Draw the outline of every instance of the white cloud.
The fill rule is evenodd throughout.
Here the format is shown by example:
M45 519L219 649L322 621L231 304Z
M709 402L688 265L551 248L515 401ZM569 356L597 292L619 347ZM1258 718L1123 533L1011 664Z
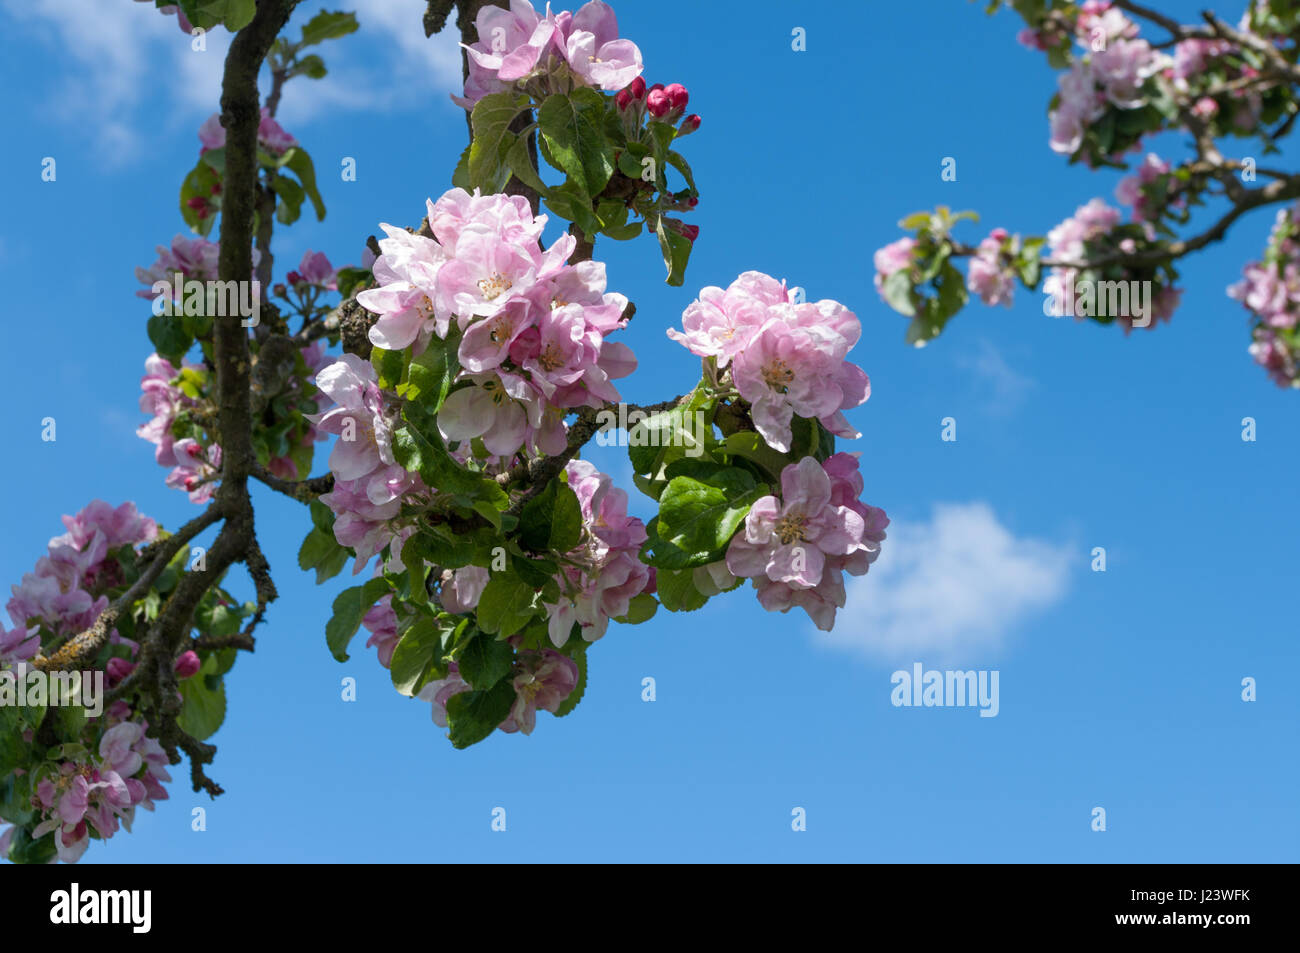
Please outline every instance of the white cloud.
M989 340L983 339L978 342L975 353L960 356L957 360L959 366L971 372L984 391L987 402L986 410L993 413L1008 413L1016 408L1036 385L1036 381L1016 371L1009 366L999 350Z
M59 122L87 130L107 163L123 163L143 153L151 136L182 134L218 109L222 71L231 36L221 27L205 35L206 50L196 52L174 16L164 16L149 4L115 0L0 0L0 7L12 22L5 24L7 37L36 43L53 52L51 93L42 107ZM321 114L341 110L424 112L434 101L453 109L449 95L460 90L461 62L454 25L432 39L425 39L421 23L423 3L386 0L353 0L346 8L356 10L361 27L357 34L326 44L322 51L330 71L324 80L295 79L286 88L283 113L287 125L301 124ZM292 37L315 10L300 10L287 32Z
M1039 539L1018 537L1001 524L987 502L935 505L930 522L892 522L879 559L865 576L847 579L847 607L839 612L834 632L816 635L823 644L893 661L906 660L973 663L972 653L997 649L1008 631L1028 617L1058 602L1066 593L1070 563L1076 558L1071 547Z

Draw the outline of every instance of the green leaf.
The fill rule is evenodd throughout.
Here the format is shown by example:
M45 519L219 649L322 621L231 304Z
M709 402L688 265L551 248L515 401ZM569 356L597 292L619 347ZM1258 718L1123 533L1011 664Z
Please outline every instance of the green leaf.
M184 328L182 317L178 315L154 314L147 321L147 334L159 355L165 358L177 365L193 344L193 338Z
M668 273L666 283L672 286L683 285L685 272L693 246L692 241L669 227L667 218L660 217L656 230L658 235L661 250Z
M480 188L484 194L499 192L504 186L509 170L505 164L506 152L515 136L509 129L516 116L529 107L529 98L512 91L488 94L475 103L471 115L472 139L468 154L468 177L471 188Z
M341 663L349 658L346 650L348 645L360 626L362 618L379 598L391 591L391 585L382 577L376 577L359 586L346 589L339 593L332 605L332 615L326 626L327 643L333 656Z
M294 172L307 196L311 201L318 220L323 220L326 213L324 204L317 187L313 163L308 153L299 146L294 146L287 150L276 162L279 166L288 168Z
M299 218L302 203L305 197L305 193L302 187L292 179L282 176L275 176L272 180L272 189L281 200L277 205L275 213L276 219L283 224L291 224Z
M256 12L256 0L225 0L225 13L223 19L223 25L232 33L239 32L252 21Z
M432 337L426 350L412 360L405 385L398 388L399 395L409 401L418 400L428 414L435 414L441 409L459 369L457 354L460 338L459 331L452 331L446 339Z
M510 672L514 657L514 649L507 641L494 639L481 632L468 643L460 654L458 660L460 674L475 690L484 691L493 687Z
M1040 237L1033 237L1025 240L1020 253L1015 262L1019 279L1026 288L1031 291L1036 289L1039 281L1041 268L1040 263L1045 239Z
M490 578L481 596L477 609L478 626L485 632L499 635L504 638L517 633L537 614L534 603L537 594L534 589L513 573L495 573Z
M673 466L689 465L693 475L677 475L672 477L660 497L658 532L661 539L678 548L692 552L721 552L742 523L752 504L767 492L766 486L759 486L749 472L740 468L683 459Z
M430 681L445 671L440 664L443 647L443 633L436 619L430 616L420 616L402 635L393 652L390 662L390 674L393 685L400 694L410 697L415 695Z
M520 514L520 542L534 552L553 551L566 554L581 542L582 518L580 503L575 493L567 484L556 478L549 483L543 492L537 495L524 506Z
M327 75L328 71L322 58L314 53L298 59L292 68L288 71L287 76L304 75L312 79L322 79Z
M601 229L600 221L593 211L590 197L582 193L574 183L568 182L549 189L545 197L546 206L559 217L575 223L589 236L596 234Z
M211 202L214 196L213 188L220 184L221 178L209 163L200 158L196 165L186 176L182 184L179 198L181 215L185 223L201 235L207 235L217 217L210 211L201 218L198 210L191 208L189 204L192 199L200 198L207 202Z
M217 663L215 656L209 656L196 675L180 681L179 688L184 701L177 721L180 727L198 741L203 741L215 734L223 722L226 714L226 699L224 682L215 672Z
M696 587L693 580L694 569L677 570L659 569L656 575L658 597L665 609L673 612L694 611L702 607L708 600Z
M396 388L403 377L406 369L405 352L389 350L375 346L371 350L371 362L377 374L377 386L382 389L389 390Z
M587 651L590 644L580 639L573 643L568 653L579 669L579 677L572 691L560 704L554 713L556 717L564 717L574 710L585 694L588 676L588 668Z
M472 139L462 152L453 172L451 181L453 188L460 188L471 193L474 187L470 179L469 164L469 157L474 145Z
M359 28L355 13L349 12L336 12L320 11L302 29L302 38L299 45L303 47L317 44L353 33Z
M506 152L505 162L512 174L522 182L544 197L547 193L547 187L539 175L533 161L531 152L528 146L529 139L527 135L521 135L516 138L513 144L509 146Z
M455 748L462 749L485 739L508 717L516 696L511 681L502 680L487 691L475 691L458 693L449 699L446 706L450 740Z
M630 600L628 612L624 616L618 617L614 620L624 624L640 624L650 620L656 614L659 604L652 594L642 592Z
M913 299L913 287L910 267L901 269L889 275L884 281L882 287L882 294L887 304L897 312L906 316L915 316L916 308Z
M712 550L702 550L694 551L682 549L665 540L660 538L658 528L659 517L655 516L646 525L647 539L640 548L641 557L644 562L659 569L679 570L692 568L716 561L718 555Z
M760 435L752 431L741 431L727 437L723 442L722 448L728 454L745 458L759 464L770 476L773 482L778 481L783 470L791 461L784 455L769 446Z
M685 180L691 192L699 194L696 186L692 171L689 165L683 157L678 153L670 150L667 154L667 162L681 174Z
M406 469L418 473L428 486L454 495L463 496L471 500L481 496L492 500L501 489L495 482L470 472L459 465L447 452L433 416L423 409L420 404L407 402L403 410L405 424L395 429L392 440L392 447L395 459Z
M614 149L604 134L605 100L600 93L588 88L579 88L568 94L554 94L545 100L538 111L539 128L552 156L579 191L587 196L595 196L601 192L611 177L614 167Z

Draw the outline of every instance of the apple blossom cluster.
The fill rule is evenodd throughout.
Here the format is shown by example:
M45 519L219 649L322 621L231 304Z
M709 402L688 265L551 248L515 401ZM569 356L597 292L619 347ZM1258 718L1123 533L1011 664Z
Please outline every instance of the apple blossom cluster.
M1277 108L1288 95L1284 84L1266 78L1228 39L1189 37L1175 43L1170 56L1139 37L1139 26L1112 2L1089 0L1076 8L1019 9L1030 25L1017 36L1022 45L1048 53L1053 66L1069 68L1058 80L1059 93L1049 116L1052 150L1086 161L1091 166L1114 161L1127 152L1139 149L1142 137L1178 122L1180 102L1214 134L1247 135L1258 131L1266 117L1284 114ZM1249 9L1237 27L1242 31L1253 30ZM1071 36L1061 26L1075 15Z
M1147 93L1144 89L1149 79L1173 63L1168 56L1152 48L1146 40L1139 38L1137 25L1108 3L1089 0L1081 6L1076 25L1076 39L1087 52L1074 61L1069 71L1060 77L1058 106L1050 113L1051 134L1050 145L1055 152L1073 156L1083 147L1085 129L1103 118L1111 107L1121 110L1136 110L1146 105ZM1095 154L1090 147L1081 155L1090 165L1108 157L1110 153Z
M547 614L546 635L557 648L564 648L572 636L579 635L584 642L596 641L606 633L609 621L627 616L634 597L654 591L655 572L639 559L640 546L648 537L642 521L627 514L628 495L587 461L573 460L566 466L565 477L578 502L582 525L579 544L567 553L555 578L557 600L540 604ZM506 640L514 650L510 664L513 699L509 712L497 726L501 731L532 734L537 709L555 712L576 686L580 670L571 657L551 648L524 648L522 635L516 634ZM402 632L410 627L409 609L390 593L380 598L363 616L360 624L371 633L366 646L376 648L379 662L389 669ZM442 572L437 600L446 614L463 615L475 612L492 575L486 567L472 565ZM359 517L351 509L340 514L335 525L338 542L355 547L359 565L382 546L393 543L399 552L409 534L376 518L371 528L376 537L370 543L354 532ZM449 663L446 676L429 681L416 696L432 704L434 723L447 727L446 705L451 696L471 690L456 662ZM392 558L376 566L376 576L388 569L401 570L401 560Z
M611 478L586 461L572 460L566 466L568 484L578 497L583 521L583 543L569 554L570 560L562 566L560 603L547 605L549 637L557 647L563 647L574 630L590 643L605 635L610 619L628 615L630 600L643 592L653 592L656 574L639 559L639 548L648 537L641 519L627 515L628 498L625 491L614 486Z
M177 234L173 239L170 247L159 245L155 247L159 259L148 268L136 267L135 272L137 280L147 287L136 292L137 297L153 300L157 295L152 289L157 282L166 282L172 287L173 303L178 305L183 299L183 287L176 287L175 276L178 272L187 280L207 281L216 279L218 274L219 244L197 236L193 237ZM259 254L254 249L254 263Z
M221 472L221 445L207 438L197 418L211 408L212 374L205 364L183 360L180 370L155 352L146 359L139 407L150 418L136 430L137 435L155 445L155 460L159 465L171 468L164 482L167 486L185 491L192 503L201 504L211 499ZM304 411L314 411L316 406L306 378L318 371L326 359L323 345L319 340L301 348L304 375L287 382L286 416L296 413L305 420L292 440L288 431L276 435L279 452L263 463L272 474L289 480L300 479L309 467L314 443L322 438Z
M1084 263L1114 251L1131 254L1138 250L1137 237L1125 234L1120 227L1122 213L1099 198L1094 198L1076 210L1075 214L1051 229L1047 236L1048 258L1056 261ZM1053 265L1043 284L1043 292L1051 297L1056 314L1072 314L1081 319L1094 315L1078 304L1086 275L1077 268L1066 265ZM1124 272L1105 275L1102 280L1121 281L1150 281L1152 286L1147 328L1154 328L1160 321L1168 321L1177 308L1182 291L1159 279L1155 272L1140 276ZM1129 312L1112 315L1128 332L1135 326L1133 317Z
M271 115L267 107L262 107L258 130L258 145L273 156L279 156L298 143L295 137L285 131ZM206 154L210 150L224 148L226 141L226 132L219 113L213 113L199 128L198 135L201 144L200 155Z
M1146 223L1146 236L1153 241L1156 236L1154 223L1158 221L1167 203L1161 200L1168 197L1160 194L1162 186L1166 194L1168 190L1168 176L1171 171L1171 166L1154 153L1148 153L1139 166L1136 174L1123 178L1115 188L1115 196L1118 201L1132 208L1132 216L1135 221ZM1176 199L1175 206L1184 204L1182 199Z
M24 851L39 849L32 845L49 835L50 858L75 863L92 839L109 839L121 826L129 831L136 807L153 810L154 801L168 798L162 783L170 780L167 757L156 739L148 735L149 723L123 699L116 699L97 715L87 712L82 726L75 728L76 740L47 747L35 737L41 722L19 726L27 760L20 765L0 764L0 775L12 769L17 790L29 793L27 803L9 799L4 820L12 824L0 837L0 856L8 857L19 839ZM91 626L109 604L108 594L124 585L137 545L158 539L158 526L128 502L116 507L96 499L76 515L62 517L67 532L50 540L47 553L13 590L7 609L15 628L7 634L0 625L0 691L15 692L17 681L28 678L28 664L44 643L48 650ZM131 671L139 645L113 628L108 639L107 683L114 684ZM190 650L175 660L176 675L184 680L198 672L198 656ZM55 710L40 709L40 718L55 718ZM0 715L20 710L7 706Z
M568 264L576 240L567 233L543 251L539 241L547 216L534 217L525 198L501 194L481 195L454 188L427 205L432 239L383 224L387 234L373 268L378 287L357 294L358 303L380 316L369 332L372 344L391 351L410 347L418 357L432 339L458 335L459 386L447 398L437 421L444 439L461 443L463 455L471 452L472 441L480 439L490 458L510 458L522 449L535 454L556 454L565 447L564 411L585 406L597 407L620 398L612 381L633 372L637 362L628 346L607 341L605 336L625 326L626 297L606 291L605 265L594 260Z
M1001 304L1011 308L1013 302L1016 273L1012 262L1018 249L1018 236L1013 239L1005 229L995 228L978 246L969 264L967 286L969 291L979 297L984 304L991 306ZM894 264L886 257L885 264ZM878 274L877 279L878 283L882 280Z
M543 649L539 651L527 650L519 654L510 683L515 695L509 714L498 726L498 730L508 733L520 732L529 736L535 728L537 710L544 710L554 713L573 691L579 679L579 668L572 659L553 649ZM429 682L416 697L431 704L433 722L440 727L448 727L446 706L451 697L472 690L461 676L458 664L451 663L447 677Z
M727 370L732 386L750 406L754 425L768 445L783 452L790 451L792 417L816 418L831 434L852 438L859 436L842 413L867 401L871 387L866 373L845 358L860 337L861 327L855 314L836 301L805 302L800 292L765 274L753 270L740 275L727 289L707 286L683 313L683 331L668 329L667 334L698 356L715 359L718 371Z
M401 510L404 495L426 496L429 491L417 474L406 471L394 458L391 445L397 407L379 390L374 366L353 354L345 354L317 372L314 384L334 406L309 418L321 435L339 435L327 463L336 480L330 492L319 497L335 515L333 530L338 543L355 551L354 575L360 573L371 558L401 537L401 529L394 521Z
M206 174L204 193L183 197L185 205L197 220L201 222L210 218L220 209L221 179L220 165L210 162L205 165L201 162ZM258 129L258 147L274 161L299 143L279 125L267 108L263 106ZM225 148L226 132L219 113L213 113L199 128L198 135L201 145L200 160L211 151Z
M537 76L556 82L558 88L543 87L543 92L566 91L574 84L609 91L621 90L643 72L641 52L633 42L619 37L616 14L607 4L596 0L586 3L575 13L568 11L553 13L548 2L545 14L540 16L529 0L511 0L508 10L490 4L480 8L476 18L478 42L464 47L468 57L468 72L463 97L452 97L467 109L487 94L525 87Z
M1243 270L1243 278L1228 289L1228 295L1242 304L1255 319L1249 351L1258 364L1265 368L1274 382L1283 387L1300 387L1300 336L1297 332L1297 319L1300 315L1300 245L1296 237L1300 232L1300 205L1279 211L1262 260L1248 264Z
M761 605L768 611L788 612L792 607L802 607L820 630L832 630L837 609L845 606L844 572L857 576L865 574L880 552L889 520L882 510L859 501L864 486L857 455L840 451L821 463L809 456L785 467L780 475L781 493L760 498L751 506L740 532L731 540L725 559L725 572L733 577L751 579ZM715 566L711 574L719 589L730 585Z

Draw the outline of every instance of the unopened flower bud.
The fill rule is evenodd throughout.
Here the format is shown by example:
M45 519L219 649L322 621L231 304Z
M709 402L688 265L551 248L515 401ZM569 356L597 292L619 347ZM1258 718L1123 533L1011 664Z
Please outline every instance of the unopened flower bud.
M617 93L615 97L615 104L620 111L626 110L633 100L633 97L629 90L625 88Z
M646 84L643 78L638 76L630 83L626 89L630 93L631 97L639 101L644 98L646 91Z
M671 104L665 91L661 89L653 89L647 95L646 100L647 108L650 114L656 118L664 117L671 109Z
M697 238L699 234L699 226L687 224L685 224L680 227L680 233L691 242L694 242Z
M187 679L197 674L201 667L202 663L197 653L192 650L187 650L176 659L174 665L175 674L181 679Z
M686 88L682 84L674 83L665 87L664 91L667 95L672 108L676 110L684 110L689 100L689 94Z
M135 669L136 664L122 658L115 657L108 660L106 667L106 674L110 684L115 684L123 679Z
M286 277L289 284L295 286L301 283L303 280L300 274L295 271L290 271Z
M273 295L280 297L285 297L287 294L287 286L283 283L276 283L273 287Z
M678 135L680 136L692 133L700 128L701 118L698 114L690 114L683 119L678 129Z

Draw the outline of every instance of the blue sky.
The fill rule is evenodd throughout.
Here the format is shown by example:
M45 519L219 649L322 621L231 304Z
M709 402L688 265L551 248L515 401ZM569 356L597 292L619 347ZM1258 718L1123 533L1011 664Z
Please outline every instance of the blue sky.
M961 237L974 242L994 226L1040 235L1096 194L1110 200L1119 175L1071 167L1047 148L1046 106L1055 82L1041 57L1016 45L1017 17L958 2L813 4L617 3L622 32L642 47L649 82L684 82L704 127L682 146L701 186L700 235L684 289L667 287L653 240L598 245L612 284L639 306L625 337L643 365L622 389L630 401L657 402L692 386L697 363L663 335L700 288L757 268L851 307L864 325L854 357L872 377L873 397L854 413L869 501L895 519L878 565L852 587L833 638L820 636L803 616L765 614L747 589L639 627L614 627L593 653L587 697L566 720L542 715L532 737L499 735L465 752L453 751L423 705L400 697L361 640L345 665L330 658L322 632L339 578L318 589L294 558L310 521L298 505L267 492L255 496L261 537L280 589L254 654L236 664L213 775L229 792L215 802L189 792L179 765L169 801L108 844L94 844L82 863L276 861L1295 861L1299 855L1294 567L1300 515L1284 493L1300 464L1300 406L1248 359L1245 312L1223 292L1263 246L1272 215L1258 213L1184 268L1184 302L1171 324L1136 334L1042 315L1042 296L1018 291L1014 309L968 307L929 348L904 346L905 319L883 305L871 284L871 252L897 237L900 217L941 203L983 214ZM0 91L11 144L0 152L0 278L11 293L3 361L12 402L2 416L0 584L18 582L71 513L92 499L130 500L171 528L195 512L134 432L148 312L132 273L182 229L175 195L197 152L196 127L216 108L224 36L195 53L172 21L127 0L0 0L6 46ZM330 216L279 232L277 278L310 247L352 263L380 221L414 225L448 181L465 136L464 116L447 98L460 74L451 37L423 40L420 0L363 0L360 33L323 49L332 76L290 84L279 115L315 158ZM1000 713L892 707L890 673L918 661L928 667L1000 671ZM618 449L595 448L589 459L623 480L628 471ZM342 677L358 679L358 701L340 701ZM942 157L957 158L957 182L940 181ZM39 440L44 416L57 418L57 442ZM57 181L39 180L44 156L57 158ZM1240 700L1245 676L1258 679L1258 701ZM1107 572L1089 570L1095 546L1107 549ZM357 182L339 181L345 156L356 158ZM507 809L506 833L490 830L493 807ZM207 831L190 831L194 806L207 809ZM957 441L939 440L946 416L957 418ZM1245 416L1256 418L1258 441L1240 439ZM1095 806L1107 812L1105 833L1089 829ZM807 51L791 51L793 28L806 29ZM642 678L656 679L657 700L642 702ZM791 830L793 808L806 809L807 831ZM1166 156L1182 154L1176 140L1152 144Z

